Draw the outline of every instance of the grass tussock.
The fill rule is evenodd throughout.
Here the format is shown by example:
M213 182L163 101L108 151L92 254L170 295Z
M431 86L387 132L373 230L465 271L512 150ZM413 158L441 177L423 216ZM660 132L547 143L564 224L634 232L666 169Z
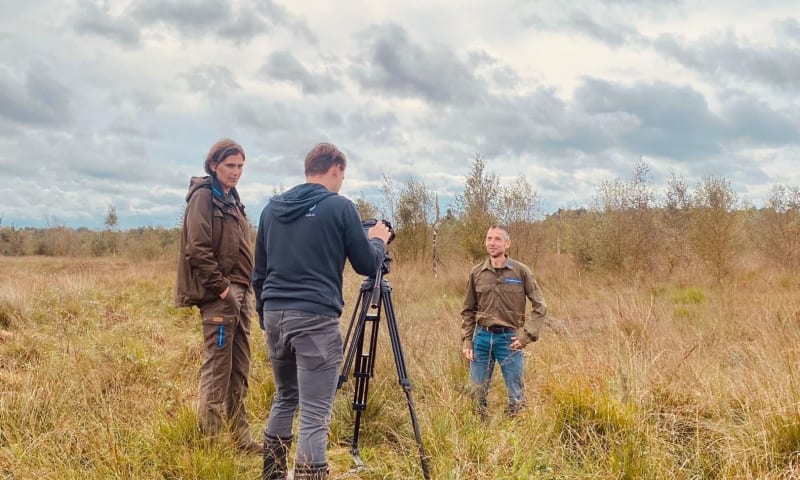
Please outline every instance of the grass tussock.
M505 390L498 371L490 391L490 417L483 422L476 416L470 395L468 367L460 352L460 313L469 262L450 262L433 277L428 264L395 262L387 276L431 478L452 480L604 478L625 479L784 479L800 477L800 352L800 283L795 276L752 267L722 283L687 272L661 284L582 271L565 257L539 257L535 270L551 311L538 342L525 350L527 409L512 421L504 416ZM198 435L194 410L202 349L197 311L172 307L174 260L168 259L22 257L0 259L0 478L258 479L261 459L236 452L229 437L211 445ZM366 468L354 473L349 451L354 432L353 381L350 377L336 397L328 446L333 479L422 478L420 461L404 392L398 382L385 316L379 323L375 370L361 422L359 446ZM260 329L253 324L251 342L253 361L247 407L254 434L259 436L275 389ZM346 273L343 330L348 326L364 278Z

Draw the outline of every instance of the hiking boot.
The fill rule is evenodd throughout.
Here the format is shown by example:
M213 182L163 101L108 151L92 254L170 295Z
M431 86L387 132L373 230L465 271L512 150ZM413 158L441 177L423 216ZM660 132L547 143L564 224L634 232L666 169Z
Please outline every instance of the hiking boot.
M286 480L288 475L287 459L287 455L291 445L293 437L291 436L284 438L265 433L264 438L262 480Z

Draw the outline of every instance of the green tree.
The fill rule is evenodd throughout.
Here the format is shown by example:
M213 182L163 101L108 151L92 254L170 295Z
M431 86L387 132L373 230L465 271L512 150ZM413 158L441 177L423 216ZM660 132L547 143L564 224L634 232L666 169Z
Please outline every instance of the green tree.
M738 221L735 211L738 205L738 198L731 186L729 180L720 177L708 176L702 179L692 197L691 228L691 239L693 247L699 258L710 267L715 278L720 282L730 273L731 262L740 245L741 241L737 227Z
M477 153L473 159L471 170L465 181L465 187L463 193L456 196L454 203L458 212L458 217L460 225L460 242L469 256L474 259L482 258L485 254L484 239L488 227L497 222L500 209L499 205L501 192L498 175L486 171L486 165L484 159Z
M768 256L786 266L795 268L800 266L800 187L777 184L773 186L770 190L765 208L761 210L757 226L753 230L759 233L759 248Z
M424 258L431 242L434 207L434 194L423 182L411 177L399 193L395 208L394 224L398 234L395 251L407 258L416 259Z
M535 264L544 242L544 232L540 225L534 223L541 215L541 199L538 193L534 191L524 174L520 173L510 184L501 187L498 216L500 221L508 227L512 240L512 255L527 263Z
M640 158L635 165L632 178L626 181L619 178L602 182L597 191L594 202L594 210L598 215L592 234L592 251L591 256L599 267L620 273L624 272L643 273L652 271L657 242L657 225L653 211L655 196L649 181L649 166Z
M677 267L689 264L690 241L688 235L690 224L690 212L692 200L688 190L688 186L684 178L673 171L667 183L662 215L664 228L661 242L667 267L670 273Z
M378 208L372 203L368 201L362 197L357 197L354 203L357 209L362 220L374 219L378 218L379 214Z

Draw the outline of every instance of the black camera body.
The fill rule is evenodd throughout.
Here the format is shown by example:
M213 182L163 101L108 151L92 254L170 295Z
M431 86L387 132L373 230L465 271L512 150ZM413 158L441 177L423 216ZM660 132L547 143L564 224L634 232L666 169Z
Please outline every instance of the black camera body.
M388 220L383 219L381 220L373 219L370 219L362 221L362 226L366 235L368 236L368 232L371 227L375 226L378 222L382 222L386 225L390 232L390 236L387 245L393 241L395 237L395 233L391 224Z

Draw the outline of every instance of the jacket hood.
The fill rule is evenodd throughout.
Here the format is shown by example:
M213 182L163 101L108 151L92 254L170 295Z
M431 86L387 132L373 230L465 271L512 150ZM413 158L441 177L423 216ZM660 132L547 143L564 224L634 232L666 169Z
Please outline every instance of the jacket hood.
M240 203L238 192L234 187L230 192L235 201L227 200L227 201L220 184L216 177L210 175L208 176L198 177L194 176L190 178L189 186L189 190L185 198L187 204L196 191L202 188L209 188L215 197L219 198L223 203L230 204Z
M194 176L190 178L188 194L187 192L185 199L187 203L188 203L193 194L200 188L210 188L212 181L212 177L210 176L198 177Z
M290 223L304 215L314 208L317 204L330 196L338 195L319 184L311 183L307 183L298 185L283 193L274 196L269 200L272 205L272 214L275 219L282 223Z

